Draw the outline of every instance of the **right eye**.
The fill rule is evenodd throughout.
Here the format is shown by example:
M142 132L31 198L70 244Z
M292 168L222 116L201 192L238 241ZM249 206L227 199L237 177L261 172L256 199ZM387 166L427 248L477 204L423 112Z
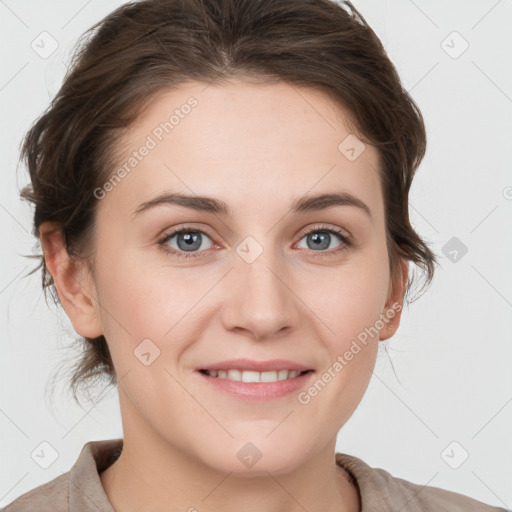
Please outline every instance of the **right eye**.
M199 249L209 249L213 244L210 237L204 232L200 230L189 228L182 228L173 231L167 234L158 242L164 251L173 256L180 258L198 257L197 252L204 252ZM205 239L210 240L211 244L209 247L204 247ZM167 242L172 242L170 247Z

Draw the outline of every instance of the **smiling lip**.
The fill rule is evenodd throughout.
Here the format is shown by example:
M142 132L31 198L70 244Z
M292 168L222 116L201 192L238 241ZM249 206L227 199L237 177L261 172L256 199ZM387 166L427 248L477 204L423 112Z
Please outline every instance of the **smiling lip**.
M287 379L274 382L244 382L231 380L227 378L223 378L213 377L199 371L195 372L216 390L241 399L250 400L265 401L275 399L298 391L305 386L315 372L311 370L292 378Z
M241 358L237 359L227 360L202 367L197 368L197 370L221 370L236 369L248 371L255 371L262 372L269 371L290 370L303 371L312 370L312 368L289 360L279 359L264 361L259 361Z
M246 359L233 359L198 368L196 371L202 379L203 379L216 390L223 392L235 397L250 400L266 401L281 397L297 391L304 386L315 372L309 367L289 360L279 359L264 361L258 361ZM299 372L304 372L293 378L288 378L284 380L279 380L275 382L245 382L232 380L228 378L220 378L207 375L204 370L212 371L224 370L235 369L246 371L255 371L260 372L286 370L295 370Z

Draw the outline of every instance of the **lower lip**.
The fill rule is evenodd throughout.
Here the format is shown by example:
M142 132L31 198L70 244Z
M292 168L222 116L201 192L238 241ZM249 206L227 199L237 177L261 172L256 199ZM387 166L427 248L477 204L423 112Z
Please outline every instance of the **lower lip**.
M287 379L269 383L263 382L249 383L222 378L212 377L201 372L197 371L200 377L204 378L209 384L219 390L240 398L244 398L264 400L269 400L287 395L298 390L304 386L314 373L313 371L304 374L291 379Z

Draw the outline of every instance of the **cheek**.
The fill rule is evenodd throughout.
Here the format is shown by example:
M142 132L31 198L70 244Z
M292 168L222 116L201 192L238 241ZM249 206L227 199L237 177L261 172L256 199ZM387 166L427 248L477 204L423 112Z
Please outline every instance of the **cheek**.
M100 312L103 328L114 358L119 360L130 356L135 348L145 339L153 340L157 345L165 333L184 315L183 306L190 291L178 281L171 282L163 277L163 273L151 269L145 265L126 256L116 259L115 265L104 264L98 272Z
M305 396L303 402L316 401L316 407L322 407L326 415L336 416L337 421L346 421L362 398L370 380L378 350L379 332L383 325L380 320L387 294L389 281L386 257L378 259L369 257L356 260L331 272L328 279L323 279L324 285L320 291L318 285L309 284L310 295L303 287L303 296L318 318L317 328L328 357L318 376L320 382Z
M368 257L354 258L338 268L334 268L322 276L322 279L310 279L303 281L302 296L324 325L323 332L326 332L332 350L344 350L347 343L356 337L367 328L374 326L383 311L388 291L389 281L389 276L386 257L374 258L369 252ZM322 282L322 286L317 285Z
M203 307L201 300L215 284L218 279L218 274L211 270L200 271L201 267L189 268L171 268L165 264L146 261L134 251L132 255L128 253L117 259L115 265L104 264L98 272L101 306L100 311L104 332L115 364L121 374L140 364L134 355L149 351L152 358L156 353L155 367L167 363L173 366L187 347L191 339L199 338L206 325L208 313Z

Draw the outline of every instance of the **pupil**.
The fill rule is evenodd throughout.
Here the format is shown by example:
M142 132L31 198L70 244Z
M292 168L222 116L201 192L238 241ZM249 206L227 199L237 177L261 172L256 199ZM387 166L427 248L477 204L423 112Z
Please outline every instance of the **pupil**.
M317 248L328 248L330 239L330 235L328 233L322 232L318 232L320 233L315 233L310 236L312 237L314 244L314 246L309 248L319 249ZM324 242L323 244L322 246L322 242Z
M178 236L178 240L177 240L179 248L183 250L198 249L200 246L200 235L197 233L183 233ZM185 245L183 247L181 241L185 241Z

